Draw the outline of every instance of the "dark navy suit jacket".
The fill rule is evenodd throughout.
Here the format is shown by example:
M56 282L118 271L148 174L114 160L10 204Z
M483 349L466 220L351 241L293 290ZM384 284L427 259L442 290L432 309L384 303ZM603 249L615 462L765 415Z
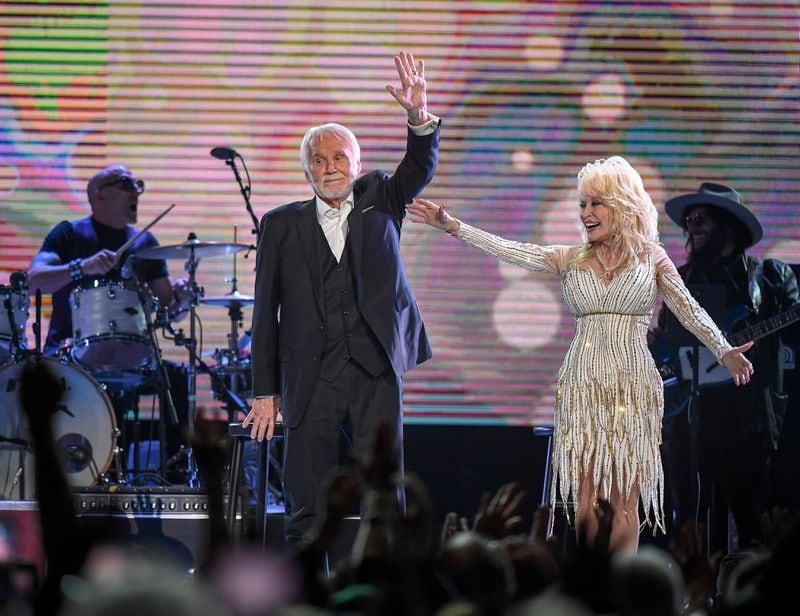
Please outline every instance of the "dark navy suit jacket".
M284 421L292 428L301 422L319 373L326 332L321 257L315 197L307 201L290 203L270 211L261 220L258 239L251 347L254 396L281 394ZM400 252L401 229L407 203L420 194L433 177L437 165L440 128L431 134L417 137L409 130L406 155L391 177L379 169L358 178L354 185L354 208L348 218L351 265L356 283L356 301L361 313L383 348L396 375L400 376L432 355L420 311L407 279Z

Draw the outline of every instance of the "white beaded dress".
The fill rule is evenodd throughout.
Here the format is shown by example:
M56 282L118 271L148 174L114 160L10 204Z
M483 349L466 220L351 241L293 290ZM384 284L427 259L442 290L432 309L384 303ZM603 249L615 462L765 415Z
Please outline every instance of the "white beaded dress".
M586 264L576 266L570 263L578 246L544 246L507 240L462 223L455 237L507 262L535 272L545 272L560 275L563 299L576 318L576 331L558 374L558 390L554 412L554 433L552 455L552 485L557 487L563 502L576 497L580 477L588 472L594 460L592 481L598 496L608 497L612 478L625 496L637 482L646 523L664 531L663 497L664 478L660 452L663 409L663 383L647 344L647 334L658 292L683 325L711 350L718 360L731 348L713 321L690 294L664 249L658 246L635 267L619 272L608 283ZM555 506L557 489L551 489L551 506Z

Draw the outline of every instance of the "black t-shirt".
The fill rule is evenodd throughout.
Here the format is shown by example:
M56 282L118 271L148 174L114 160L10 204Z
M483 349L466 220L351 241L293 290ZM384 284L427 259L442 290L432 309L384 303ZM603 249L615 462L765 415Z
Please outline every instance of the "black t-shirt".
M131 266L135 271L141 282L148 283L157 279L168 277L167 263L163 260L130 258L139 250L158 245L156 238L149 232L144 232L126 252L128 256L112 270L102 276L92 277L88 276L77 282L72 281L53 294L53 309L45 349L46 353L57 350L60 342L72 336L72 313L69 302L70 295L76 287L90 285L94 280L115 281L130 281L132 288L136 287L131 279ZM90 217L72 222L64 221L55 226L45 238L40 252L51 252L57 254L63 264L78 258L88 258L103 249L115 251L138 232L129 225L124 229L116 229L106 226Z

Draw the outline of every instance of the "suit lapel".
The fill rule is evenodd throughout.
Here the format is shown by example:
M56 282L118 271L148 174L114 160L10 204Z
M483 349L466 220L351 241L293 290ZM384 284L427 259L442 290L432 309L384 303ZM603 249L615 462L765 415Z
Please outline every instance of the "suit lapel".
M321 257L319 253L318 225L315 198L300 205L297 211L297 230L311 279L315 303L321 317L324 315L324 309L323 300L324 294Z

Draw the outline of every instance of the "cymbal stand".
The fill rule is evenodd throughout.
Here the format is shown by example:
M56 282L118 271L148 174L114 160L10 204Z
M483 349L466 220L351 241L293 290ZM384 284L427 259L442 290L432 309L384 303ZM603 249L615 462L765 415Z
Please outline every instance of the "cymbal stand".
M242 304L240 302L232 301L229 306L228 312L231 328L228 338L228 345L229 361L234 362L238 362L239 358L238 339L238 329L241 325L243 320ZM235 252L232 256L233 260L233 274L230 280L231 284L230 296L234 297L238 293L237 262L237 257ZM234 234L233 243L237 243L238 226L234 225Z
M190 256L185 265L185 270L189 275L189 287L191 291L190 314L189 365L188 374L189 378L188 393L188 418L189 434L194 435L194 422L196 410L196 400L197 364L198 360L197 347L196 318L196 310L201 292L196 283L196 270L200 260L195 255L195 250L193 246L190 251ZM187 455L188 473L188 486L193 487L199 487L199 480L191 446L189 446ZM189 233L189 239L196 239L195 233Z
M194 420L196 411L197 365L199 360L197 352L196 309L203 291L196 283L196 272L199 260L195 253L195 248L191 245L189 258L183 266L188 275L188 284L191 298L189 306L189 337L184 337L182 329L175 330L170 324L166 327L174 337L175 344L187 347L189 352L187 410L188 415L187 419L189 435L194 435ZM187 482L190 487L199 487L198 471L194 459L191 444L187 449ZM188 236L188 241L197 240L196 233L190 232Z

